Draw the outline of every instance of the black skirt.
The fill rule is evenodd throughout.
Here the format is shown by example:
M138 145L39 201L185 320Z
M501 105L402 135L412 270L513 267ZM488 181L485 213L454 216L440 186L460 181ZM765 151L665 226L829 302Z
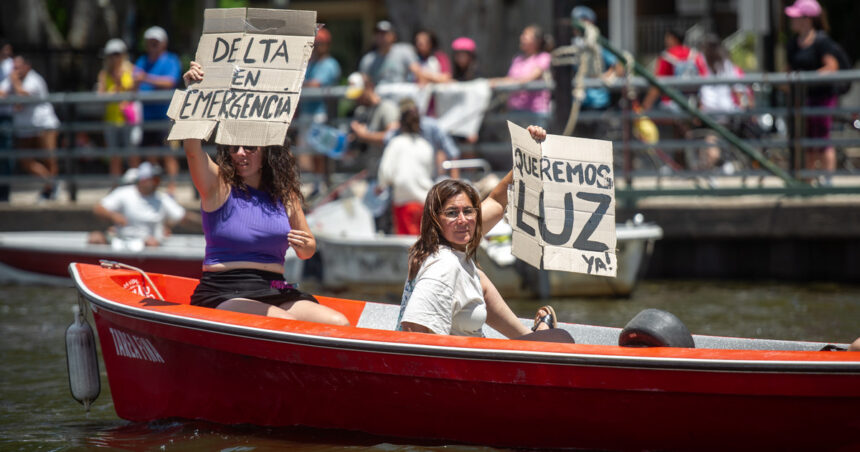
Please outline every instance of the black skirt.
M279 306L285 303L301 300L318 302L312 295L298 290L293 285L286 282L281 274L255 269L235 269L219 272L204 272L197 287L191 297L191 305L215 308L223 302L235 298L246 298L275 306Z

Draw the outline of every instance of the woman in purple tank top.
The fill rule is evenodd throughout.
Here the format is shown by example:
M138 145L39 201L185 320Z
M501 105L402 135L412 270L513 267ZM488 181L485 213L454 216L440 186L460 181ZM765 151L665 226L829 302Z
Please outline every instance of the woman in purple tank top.
M191 304L240 312L338 325L349 325L347 318L339 312L319 304L313 296L300 291L282 278L285 252L290 245L301 259L309 259L316 251L316 242L307 224L302 208L304 199L300 191L299 177L296 161L288 146L219 146L215 162L202 149L201 140L184 140L184 148L193 183L200 194L206 249L202 278L191 299ZM204 75L202 66L192 61L190 70L183 75L186 86L201 81Z

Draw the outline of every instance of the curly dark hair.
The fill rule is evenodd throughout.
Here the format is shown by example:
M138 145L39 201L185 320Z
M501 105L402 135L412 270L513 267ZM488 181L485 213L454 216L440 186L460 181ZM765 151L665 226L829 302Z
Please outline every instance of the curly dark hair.
M273 200L278 200L286 207L290 205L290 199L298 200L298 208L304 208L304 198L300 189L300 177L296 159L291 152L288 144L282 146L278 145L272 146L260 147L260 151L264 153L263 158L261 180L259 189L269 194ZM224 182L246 194L248 193L247 186L234 168L230 154L231 145L216 145L217 153L215 161L219 168L219 175Z
M446 179L434 185L427 194L421 220L419 238L409 251L408 267L409 279L413 279L426 258L436 252L440 244L448 244L442 232L442 226L439 221L438 216L446 202L451 198L461 193L465 193L470 200L477 213L475 233L470 241L466 246L466 257L476 262L476 253L482 237L482 219L480 197L475 188L465 182L454 179Z

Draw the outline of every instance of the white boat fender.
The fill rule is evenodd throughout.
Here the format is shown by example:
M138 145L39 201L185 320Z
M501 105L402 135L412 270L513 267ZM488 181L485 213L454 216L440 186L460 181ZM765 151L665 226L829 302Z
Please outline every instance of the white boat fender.
M93 330L85 319L80 307L76 304L73 309L75 320L67 329L65 339L68 370L70 388L73 398L84 405L85 409L89 411L90 405L98 396L100 392L100 379L95 340Z
M695 348L694 341L690 332L683 322L671 313L657 309L645 309L637 314L634 318L630 320L621 332L619 338L619 345L627 347L666 347Z

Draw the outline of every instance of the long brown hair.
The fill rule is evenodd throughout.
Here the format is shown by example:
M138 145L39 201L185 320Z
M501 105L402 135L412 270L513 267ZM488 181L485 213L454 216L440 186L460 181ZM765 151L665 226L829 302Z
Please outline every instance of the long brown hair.
M426 258L436 252L441 244L449 244L442 234L442 228L438 216L447 200L464 192L470 200L477 213L475 232L471 240L466 246L466 254L469 259L475 260L478 246L482 237L482 224L480 198L478 193L470 184L454 179L446 179L434 185L430 190L427 195L421 220L419 237L415 244L410 248L408 264L409 272L409 279L413 279Z
M259 189L269 194L272 199L281 202L287 209L291 204L294 208L301 209L304 204L304 198L300 189L300 178L296 160L289 149L289 143L282 146L277 145L261 147L259 152L263 152L263 157L261 179ZM247 186L234 168L230 154L230 146L218 144L215 162L219 168L219 175L224 182L246 194L248 193ZM292 204L291 200L295 200L298 204Z

